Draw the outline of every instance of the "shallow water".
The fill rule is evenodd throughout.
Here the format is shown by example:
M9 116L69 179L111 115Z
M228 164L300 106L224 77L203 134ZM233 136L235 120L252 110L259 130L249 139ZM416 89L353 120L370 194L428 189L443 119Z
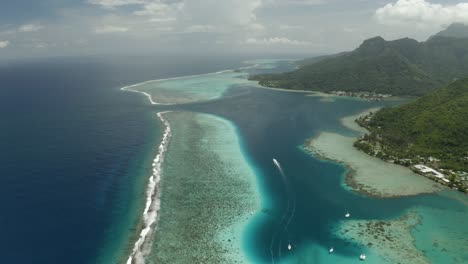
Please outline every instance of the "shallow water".
M260 205L254 172L242 153L236 133L236 129L230 122L211 115L182 112L172 112L165 114L173 131L167 154L167 158L162 177L160 218L154 236L153 250L148 259L147 263L236 263L245 263L245 257L242 251L242 231L249 218L259 211Z
M333 233L333 227L343 220L345 212L351 212L353 220L386 220L397 219L410 210L418 208L438 208L443 204L445 209L444 214L454 218L467 215L467 206L460 201L437 194L425 195L404 198L380 199L365 197L343 188L342 183L346 168L333 162L318 160L297 148L308 138L313 137L324 131L350 136L356 133L343 126L340 120L344 117L359 113L369 108L398 103L397 101L381 102L372 102L343 98L336 98L332 101L300 94L256 88L255 84L249 85L232 85L222 96L216 100L169 107L155 106L155 109L182 110L214 114L232 121L237 125L239 134L245 143L245 151L255 169L262 200L262 213L252 219L245 230L244 249L243 253L251 262L260 263L283 262L299 263L313 261L317 263L339 263L346 260L355 262L362 251L369 255L368 261L375 263L383 263L385 258L363 243L342 238ZM443 251L449 264L466 260L465 251ZM466 233L466 227L458 225L446 226L453 233ZM280 162L285 174L285 179L273 163L273 157ZM413 233L418 249L428 251L421 243L422 239ZM335 246L335 253L330 257L327 252L330 246ZM438 260L437 255L427 253L429 261ZM209 84L209 76L204 76L204 83ZM186 87L192 93L197 91L191 87ZM466 200L465 196L455 194L462 200ZM438 218L438 214L431 214L431 218ZM223 83L230 83L234 81L226 79ZM217 83L222 76L215 76ZM288 243L293 247L288 251ZM178 85L183 86L182 81Z
M347 183L352 183L351 186L345 186L345 189L349 187L371 196L382 197L404 196L435 192L441 189L438 184L431 180L414 173L406 167L383 161L374 157L370 157L365 153L358 150L352 145L357 138L344 136L336 133L321 133L319 136L307 142L304 146L305 150L318 157L322 157L339 162L348 167L350 171L348 176Z
M211 73L191 76L187 76L149 81L140 84L132 85L123 89L142 93L148 97L152 104L179 104L206 101L220 98L228 89L235 86L256 85L256 82L252 82L247 79L250 74L257 74L269 72L284 71L290 70L295 67L292 60L254 60L244 62L246 66L235 69L227 70Z

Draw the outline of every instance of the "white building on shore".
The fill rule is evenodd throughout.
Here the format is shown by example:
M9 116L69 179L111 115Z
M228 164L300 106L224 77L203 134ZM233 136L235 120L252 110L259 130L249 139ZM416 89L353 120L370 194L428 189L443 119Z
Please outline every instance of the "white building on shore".
M419 164L417 165L414 166L414 167L421 172L427 174L431 174L445 182L447 183L451 182L445 177L445 175L436 170L425 165Z

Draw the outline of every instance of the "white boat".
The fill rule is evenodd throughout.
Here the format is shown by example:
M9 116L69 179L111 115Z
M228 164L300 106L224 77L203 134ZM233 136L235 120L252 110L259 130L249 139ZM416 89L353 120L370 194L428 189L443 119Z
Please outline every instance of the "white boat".
M288 244L288 250L291 250L292 248L291 244Z
M333 253L334 252L334 248L332 246L329 250L329 253Z
M346 218L349 218L350 217L350 213L348 211L345 215Z
M365 260L366 259L366 255L365 254L361 254L359 258L361 260Z

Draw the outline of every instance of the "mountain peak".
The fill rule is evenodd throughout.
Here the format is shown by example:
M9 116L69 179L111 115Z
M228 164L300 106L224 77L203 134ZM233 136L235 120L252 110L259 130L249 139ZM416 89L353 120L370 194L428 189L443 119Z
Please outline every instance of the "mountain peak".
M463 23L453 23L444 30L433 36L436 37L443 37L462 38L468 38L468 25L467 25Z
M378 43L385 43L385 39L380 36L375 36L377 37L370 38L364 41L362 45Z
M372 38L366 40L362 43L358 49L360 51L364 52L368 54L377 54L381 52L385 49L386 43L385 39L379 36Z

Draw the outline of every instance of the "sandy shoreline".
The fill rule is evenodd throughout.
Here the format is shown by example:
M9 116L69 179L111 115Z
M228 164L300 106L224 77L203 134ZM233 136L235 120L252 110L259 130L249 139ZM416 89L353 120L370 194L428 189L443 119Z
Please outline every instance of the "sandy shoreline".
M157 223L159 217L160 203L160 186L162 167L171 136L171 126L164 116L165 112L157 113L158 118L164 126L164 133L160 145L159 145L157 154L152 163L152 173L148 181L146 189L146 201L142 216L142 220L140 224L139 236L134 243L132 251L125 264L139 263L143 263L146 256L150 253L151 242L151 236Z
M372 157L356 149L353 144L356 139L355 137L349 137L334 133L322 132L318 137L307 140L302 147L306 151L320 158L338 162L346 166L348 170L345 181L347 187L359 193L369 196L381 198L386 198L415 195L419 194L436 192L440 190L440 186L429 180L414 173L406 167L386 162L374 157ZM355 118L361 115L378 109L374 108L362 113L344 118L341 121L344 126L361 134L366 131L354 122Z
M237 77L243 74L247 76L247 72L241 73L231 69L211 73L151 80L119 88L123 91L139 93L145 96L152 105L172 105L210 100L221 96L225 90L233 84L246 83L251 83L251 81ZM142 219L136 228L137 232L130 242L133 246L128 249L129 255L126 264L141 263L150 262L154 259L160 259L161 255L154 255L152 251L153 247L153 239L157 243L159 237L154 234L159 224L159 214L161 203L160 199L161 191L160 182L163 169L163 161L169 144L169 140L172 136L171 127L165 113L157 113L159 120L163 123L165 131L155 159L153 161L152 173L147 186L145 207L142 213ZM222 241L222 245L225 249L225 257L239 262L248 262L242 260L240 236L243 232L247 219L251 218L259 205L260 196L256 194L256 182L249 182L251 192L241 193L250 197L242 203L246 205L252 202L256 203L243 212L242 221L235 221L231 224L224 224L225 228L221 231L215 228L218 232L217 239ZM229 140L224 139L226 144L232 143L232 138L237 138L234 127L228 121L214 117L207 118L208 115L198 115L191 113L171 113L170 116L177 120L176 116L192 116L196 120L210 119L215 123L219 123L223 127L231 126L229 130L221 132L232 136ZM248 165L236 165L232 167L243 167L246 175L251 174L251 180L255 178ZM236 153L240 162L246 163L239 148ZM213 86L209 90L199 83L209 83ZM259 63L239 68L246 69L259 66ZM184 129L176 133L191 133ZM217 131L216 125L210 130ZM193 124L191 120L187 120L187 124ZM200 153L197 155L202 156L207 153ZM238 217L239 213L230 216ZM162 246L158 243L156 249ZM206 247L205 252L211 252ZM192 130L199 128L195 125ZM219 138L219 134L212 137ZM195 84L190 82L195 79ZM236 169L231 169L228 174ZM199 141L192 144L200 144ZM211 255L218 255L219 252ZM210 152L210 148L205 151ZM216 78L221 78L221 81Z

